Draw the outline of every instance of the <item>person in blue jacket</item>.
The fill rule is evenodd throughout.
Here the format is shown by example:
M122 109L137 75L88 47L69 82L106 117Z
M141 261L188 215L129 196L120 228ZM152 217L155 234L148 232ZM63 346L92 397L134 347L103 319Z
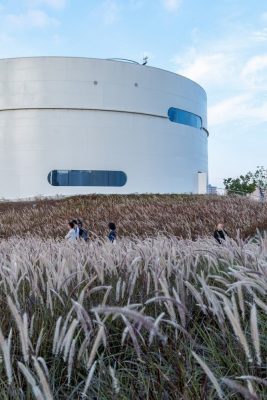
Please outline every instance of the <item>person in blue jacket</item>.
M110 242L114 243L114 240L115 242L117 236L116 231L116 227L115 223L111 222L108 225L110 232L109 230L108 238L110 241Z

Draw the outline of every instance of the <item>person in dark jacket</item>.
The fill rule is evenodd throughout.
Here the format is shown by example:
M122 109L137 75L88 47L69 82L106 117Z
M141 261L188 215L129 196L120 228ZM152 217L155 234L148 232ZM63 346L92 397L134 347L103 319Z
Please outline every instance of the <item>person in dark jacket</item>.
M78 232L79 238L85 240L83 241L88 241L89 237L88 239L88 232L84 227L83 229L83 224L81 220L79 219L77 219L77 225L79 230Z
M222 240L225 240L227 236L229 236L227 232L224 228L224 227L223 223L219 223L217 226L216 230L214 232L214 237L219 244L223 243L222 242Z
M116 239L117 234L116 233L116 225L112 222L111 221L108 225L108 226L110 230L109 234L108 235L108 239L110 240L113 244Z

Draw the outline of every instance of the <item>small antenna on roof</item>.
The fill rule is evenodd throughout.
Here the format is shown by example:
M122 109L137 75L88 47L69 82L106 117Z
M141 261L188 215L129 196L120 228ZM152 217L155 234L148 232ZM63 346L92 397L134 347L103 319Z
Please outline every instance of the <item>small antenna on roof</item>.
M148 56L144 56L143 58L143 62L142 65L146 65L148 62Z

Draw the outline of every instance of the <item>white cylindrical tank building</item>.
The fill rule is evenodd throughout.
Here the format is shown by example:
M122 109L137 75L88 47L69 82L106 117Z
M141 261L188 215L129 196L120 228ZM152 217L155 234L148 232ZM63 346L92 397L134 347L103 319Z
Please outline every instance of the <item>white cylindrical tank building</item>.
M205 193L208 168L207 143L208 139L206 93L198 84L186 78L164 70L135 63L111 60L59 57L33 57L35 58L0 59L0 198L22 198L41 195L45 196L96 193Z

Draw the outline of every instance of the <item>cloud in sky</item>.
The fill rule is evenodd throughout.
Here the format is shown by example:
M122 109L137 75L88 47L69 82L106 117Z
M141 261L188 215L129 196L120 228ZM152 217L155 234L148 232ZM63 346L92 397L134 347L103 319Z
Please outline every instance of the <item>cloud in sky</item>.
M64 8L66 5L66 0L26 0L28 6L31 7L39 7L43 5L46 6L59 10Z
M181 5L182 4L182 0L162 0L164 7L169 11L177 11Z
M114 0L103 0L105 1L100 1L97 6L94 10L93 12L95 16L98 20L106 25L112 25L119 20L120 16L120 7L118 1Z
M56 26L60 23L55 19L48 16L48 14L41 10L29 10L24 13L16 14L8 14L6 18L9 27L14 28L32 28L30 27L44 28L51 25Z
M266 158L263 149L267 131L266 127L267 121L267 53L266 49L267 33L266 24L261 25L259 21L263 21L263 17L259 15L258 24L251 25L250 29L238 26L236 31L229 30L228 35L202 39L195 37L190 46L180 51L173 59L177 66L176 72L194 80L203 86L208 96L208 126L210 133L210 181L222 187L222 178L228 175L234 176L252 168L260 163L264 164ZM222 164L220 153L225 153L227 158L227 165ZM234 160L237 154L239 158L238 167Z
M252 33L252 36L258 41L267 41L267 28L263 28L262 30L258 30Z
M259 105L257 98L254 94L245 93L238 96L234 96L228 97L224 100L218 102L210 106L208 110L208 115L209 125L212 129L217 126L222 126L235 123L235 124L244 125L247 127L267 122L267 99L262 99ZM231 133L231 128L227 130Z
M55 18L51 17L49 10L45 10L44 7L48 7L54 10L62 10L66 5L66 0L22 0L21 2L22 8L21 12L15 13L7 13L3 17L3 21L6 21L8 29L31 28L44 28L54 26L59 26L59 21Z
M259 90L266 90L267 88L267 54L261 54L263 55L258 55L251 58L247 61L242 70L241 76L245 81L251 88L256 88Z
M205 53L207 54L198 54L195 49L191 49L181 57L179 56L174 58L175 63L179 66L176 72L187 77L199 83L204 86L225 85L225 80L227 76L231 74L233 68L232 65L232 57L228 56L221 52L216 53L210 52Z
M237 123L241 125L244 123L248 126L260 124L267 121L267 98L264 93L267 89L267 52L260 46L255 46L256 40L253 36L252 31L247 33L242 37L233 35L227 38L223 41L217 40L209 40L205 42L205 47L200 50L197 43L192 47L173 58L177 66L177 73L192 79L202 85L208 94L208 99L209 103L208 114L209 125L211 129L216 126Z

